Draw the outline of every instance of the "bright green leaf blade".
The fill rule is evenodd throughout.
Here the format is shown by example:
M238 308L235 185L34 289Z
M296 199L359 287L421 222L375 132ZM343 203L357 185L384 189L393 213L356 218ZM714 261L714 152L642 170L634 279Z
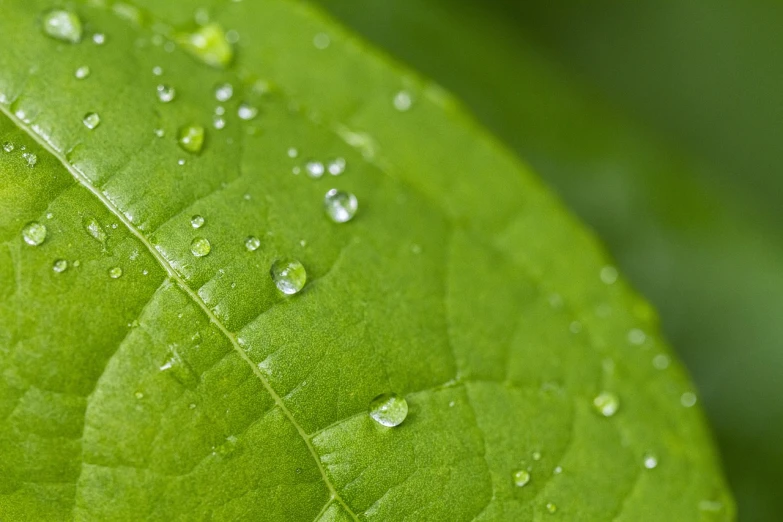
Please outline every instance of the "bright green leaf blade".
M239 35L231 69L221 72L166 39L193 30L190 11L171 1L142 12L127 5L78 7L86 31L106 34L106 43L61 44L40 34L39 17L48 4L15 1L0 20L0 45L14 51L0 56L0 135L15 151L0 154L3 200L0 328L3 351L0 438L0 513L11 519L136 519L403 520L526 520L557 515L569 520L731 519L733 511L699 409L680 405L690 386L679 364L656 370L651 360L667 353L650 308L613 275L596 243L514 158L467 119L448 94L383 61L307 6L290 1L227 3L214 10L216 24ZM268 273L273 260L296 257L307 269L308 282L301 294L283 299ZM380 428L366 413L371 399L392 391L408 399L409 417L397 428ZM323 196L334 185L359 197L359 214L349 223L335 224L323 212ZM340 177L309 180L304 163L344 157L348 168ZM198 156L176 142L183 125L208 129ZM609 418L597 414L591 402L604 389L620 397L620 410ZM221 130L214 127L216 85L234 85ZM47 225L47 238L39 247L25 244L20 231L31 220ZM532 480L524 487L514 486L513 473L530 466ZM176 97L164 104L158 96L162 83L175 87ZM413 101L404 112L393 102L402 89ZM81 123L87 113L98 113L101 123L91 130ZM55 259L68 259L69 269L53 271ZM83 64L92 71L86 80L73 75ZM246 249L248 235L260 238L260 248ZM655 469L645 469L645 455L658 457ZM32 169L23 153L38 157Z

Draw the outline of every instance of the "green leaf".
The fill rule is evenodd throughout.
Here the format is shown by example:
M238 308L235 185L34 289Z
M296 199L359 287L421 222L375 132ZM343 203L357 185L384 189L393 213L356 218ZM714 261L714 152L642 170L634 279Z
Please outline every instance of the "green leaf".
M13 151L0 153L0 376L0 515L10 520L262 519L267 520L524 520L554 517L566 520L729 520L733 511L699 407L691 407L691 389L681 365L670 360L653 311L615 273L596 242L513 156L473 123L449 95L407 70L390 64L306 4L285 0L220 4L194 15L183 1L104 5L100 0L75 6L85 32L80 44L66 43L43 35L40 16L53 6L34 0L10 2L0 20L0 78L0 141ZM277 259L298 259L307 271L307 283L297 295L283 296L269 274ZM367 412L373 399L387 393L406 398L408 415L397 427L380 426ZM324 212L324 196L332 187L357 195L358 211L351 221L337 224ZM329 160L344 158L345 173L312 179ZM214 91L227 83L234 87L230 101L217 102ZM396 424L401 408L396 401L388 424ZM80 80L74 72L86 65L91 73Z

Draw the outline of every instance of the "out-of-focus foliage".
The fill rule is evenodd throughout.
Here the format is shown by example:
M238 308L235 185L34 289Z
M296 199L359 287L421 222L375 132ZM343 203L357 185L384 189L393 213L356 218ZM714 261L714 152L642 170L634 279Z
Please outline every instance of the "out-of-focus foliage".
M783 5L761 0L738 3L667 0L663 2L473 2L465 0L366 0L358 10L351 0L321 0L322 4L366 36L445 85L466 100L478 116L531 163L581 216L595 227L631 278L660 308L667 333L692 370L716 431L730 480L737 495L741 520L782 520L783 451L778 443L783 427L783 350L783 323L778 316L783 304L783 242L780 238L783 149L778 143L783 132L783 110L780 87L783 76Z

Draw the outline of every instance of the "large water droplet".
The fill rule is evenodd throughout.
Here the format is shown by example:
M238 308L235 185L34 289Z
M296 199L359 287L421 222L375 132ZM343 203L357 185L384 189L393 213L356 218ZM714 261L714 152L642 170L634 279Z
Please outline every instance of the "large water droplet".
M273 281L280 292L289 295L295 294L302 290L306 282L306 271L303 265L299 261L291 259L282 259L274 262L271 267L270 274Z
M32 246L37 246L43 243L47 235L47 230L46 226L34 221L27 224L22 231L22 236L25 243Z
M191 243L190 250L193 255L197 257L203 257L207 255L211 252L211 245L209 241L205 238L198 237L194 239Z
M112 279L116 279L120 278L123 274L123 269L120 267L114 267L110 269L109 269L108 273L109 275Z
M252 252L256 250L260 247L261 243L257 237L253 236L248 236L245 240L245 246L248 251Z
M218 85L215 90L215 97L218 101L223 102L230 100L233 95L233 86L229 83L223 83L225 84Z
M68 267L68 261L64 259L58 259L53 262L52 268L55 273L61 273L65 271Z
M530 482L531 476L529 472L525 470L518 470L513 475L513 479L515 486L519 487L523 487Z
M328 163L327 168L328 171L331 175L336 176L341 174L345 171L346 165L346 161L343 157L338 157Z
M180 129L178 140L180 147L188 152L196 154L200 152L202 148L205 136L205 131L203 127L196 125L188 125Z
M657 456L651 453L646 453L643 458L643 464L646 469L653 469L657 467L658 463Z
M74 13L65 10L55 9L45 13L42 20L44 33L49 36L60 40L72 43L78 43L82 37L82 26L80 18Z
M406 419L408 412L408 405L406 400L394 393L385 393L374 398L369 405L369 414L371 418L381 425L388 427L394 427L399 425Z
M595 410L600 414L606 417L610 417L617 413L620 403L619 399L617 395L608 391L604 391L594 398L593 403Z
M86 65L82 65L84 66L81 66L76 69L74 74L75 78L79 79L83 79L88 78L91 72L90 67Z
M194 229L198 229L205 225L205 219L203 216L199 215L194 215L191 219L191 225Z
M237 113L240 119L245 120L251 120L255 118L258 113L258 109L246 103L242 103L238 108Z
M331 189L326 194L324 198L324 208L327 215L330 219L336 223L344 223L351 220L356 214L358 207L358 199L351 193Z
M211 23L202 26L192 33L179 35L177 39L184 49L196 58L206 64L218 68L225 68L231 63L233 56L233 50L226 36L224 29L218 23Z
M159 100L163 103L168 103L175 99L176 94L176 90L171 86L164 84L159 84L156 88L156 93Z
M98 114L93 112L91 112L84 115L83 122L86 127L91 130L95 129L99 125L101 120Z

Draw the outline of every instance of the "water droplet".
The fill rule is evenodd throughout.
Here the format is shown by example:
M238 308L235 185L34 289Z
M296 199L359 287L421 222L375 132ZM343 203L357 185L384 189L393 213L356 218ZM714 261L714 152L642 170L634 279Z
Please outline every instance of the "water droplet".
M313 40L313 44L318 50L323 50L329 47L331 43L331 40L328 34L324 33L319 33L314 36Z
M529 472L525 470L520 470L513 473L513 479L515 486L520 487L524 487L530 482L531 476Z
M694 393L690 392L686 392L681 395L680 401L682 405L687 408L693 407L697 401L697 397Z
M46 226L34 221L27 224L22 231L22 235L24 242L31 246L37 246L42 244L46 238L47 234L47 230Z
M336 223L344 223L351 220L356 214L358 207L358 199L351 193L331 189L326 194L324 198L324 208L327 215L330 219Z
M83 122L86 127L91 130L95 129L99 125L101 120L98 114L93 112L91 112L84 115Z
M78 267L80 266L80 262L78 259L73 261L73 265L74 267Z
M59 259L55 260L52 266L53 271L57 273L61 273L65 271L68 267L68 261L64 259Z
M74 13L64 10L55 9L47 12L42 19L44 32L49 36L60 40L72 43L78 43L82 37L82 26L80 18Z
M159 129L154 129L154 133L157 137L162 138L165 134L165 133L164 129L158 128Z
M14 151L15 147L15 145L11 142L5 142L3 145L3 149L6 153L10 153Z
M84 65L82 66L81 66L76 69L74 74L75 78L80 79L84 79L90 76L91 71L89 66Z
M233 56L233 50L226 36L224 29L218 23L211 23L202 26L192 33L178 35L177 39L184 49L196 58L206 64L218 68L224 68L228 66L232 60Z
M117 279L119 278L123 275L123 271L121 267L112 267L108 272L109 276L113 279Z
M371 418L381 425L388 427L394 427L399 425L406 419L408 412L408 405L406 400L394 393L385 393L374 398L369 405L369 414Z
M191 225L194 229L198 229L205 225L205 219L203 216L199 215L194 215L191 219Z
M256 250L260 247L261 242L257 237L253 236L248 236L245 240L245 246L248 251L252 252Z
M305 166L305 170L310 178L317 179L323 176L325 169L323 163L315 161L310 161Z
M156 88L156 93L159 100L163 103L168 103L172 101L176 97L176 92L175 88L165 84L159 84Z
M96 218L92 217L88 217L83 220L83 224L85 228L89 235L99 242L104 248L107 240L107 236L105 231Z
M549 502L549 503L546 504L546 508L549 513L552 514L556 513L558 508L557 507L554 503Z
M657 354L653 359L653 367L659 370L663 370L669 367L670 363L670 357L664 354Z
M202 148L205 136L205 131L203 127L196 125L188 125L180 129L179 134L178 141L181 148L188 152L196 154L200 152Z
M539 461L542 457L542 456L541 452L537 451L535 451L532 455L532 459L535 461Z
M292 169L292 173L295 175L299 175L301 172L301 168L298 166L294 166Z
M328 172L333 176L337 176L341 174L345 171L346 165L346 161L343 157L338 157L328 163L327 168Z
M255 118L258 113L258 109L246 103L242 103L238 108L237 113L240 119L245 120L251 120Z
M612 285L618 280L619 274L617 268L611 265L607 265L601 269L600 274L600 278L602 282L608 285Z
M656 456L651 453L646 453L643 458L643 464L646 469L652 469L656 468L658 464L658 460Z
M136 399L140 400L144 398L144 394L142 392L138 391L134 393L134 395Z
M306 280L306 270L299 261L291 259L282 259L274 262L271 267L270 274L272 279L279 291L290 296L297 293L305 286Z
M106 39L104 34L102 33L95 33L92 37L94 44L98 45L102 45L104 44Z
M153 75L157 76L161 76L163 74L163 70L162 67L158 66L154 66L152 70Z
M184 166L186 164L186 160L184 159L179 159L177 162L178 165L180 166Z
M557 475L562 473L563 472L563 468L560 466L554 467L553 474Z
M647 338L647 337L644 331L635 328L629 331L627 336L629 343L639 346L644 344Z
M288 157L294 159L298 157L299 153L297 149L292 147L293 148L289 148L287 152Z
M619 410L619 400L618 396L610 392L604 391L594 398L593 405L598 413L606 417L611 417Z
M411 109L413 102L412 95L407 91L404 90L397 92L393 99L393 104L396 110L401 112L405 112Z
M213 117L213 126L216 130L220 130L224 128L226 124L226 120L223 117L216 115L214 116Z
M23 159L27 162L28 167L33 168L36 164L38 159L36 154L28 152L24 152L22 155Z
M194 239L191 243L190 248L191 253L196 257L203 257L207 255L211 252L211 245L209 241L205 238L198 237Z
M225 84L218 85L215 90L215 97L218 101L223 102L230 100L233 95L233 86L229 83L223 83Z

